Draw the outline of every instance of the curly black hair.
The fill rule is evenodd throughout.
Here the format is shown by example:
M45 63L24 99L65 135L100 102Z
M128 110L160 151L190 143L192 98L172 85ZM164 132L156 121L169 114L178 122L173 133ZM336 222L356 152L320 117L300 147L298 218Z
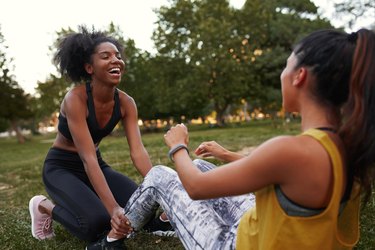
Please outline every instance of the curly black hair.
M84 26L78 26L78 32L71 33L67 35L60 40L58 44L57 51L55 55L53 60L62 75L66 76L74 82L79 83L83 81L87 81L91 79L90 75L85 71L84 65L91 62L91 57L95 50L98 45L104 42L109 42L115 45L119 52L122 54L123 50L123 45L119 41L103 32L97 31L93 28L91 32Z

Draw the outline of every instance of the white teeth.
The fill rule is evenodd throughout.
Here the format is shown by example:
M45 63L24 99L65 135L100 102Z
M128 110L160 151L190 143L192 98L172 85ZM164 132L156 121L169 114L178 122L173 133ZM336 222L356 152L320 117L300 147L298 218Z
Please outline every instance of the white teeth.
M109 72L112 73L120 73L120 68L112 68L112 70L111 68Z

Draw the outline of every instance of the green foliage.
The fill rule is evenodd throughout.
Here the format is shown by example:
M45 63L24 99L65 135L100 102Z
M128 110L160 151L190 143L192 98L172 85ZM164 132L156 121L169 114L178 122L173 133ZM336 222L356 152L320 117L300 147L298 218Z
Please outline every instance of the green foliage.
M119 27L111 22L105 31L116 38L125 45L126 72L119 87L135 99L138 107L139 117L143 120L168 119L172 118L177 121L208 116L212 111L216 111L218 124L224 123L224 115L234 107L238 107L245 99L252 109L260 109L272 113L281 109L281 102L279 76L293 45L299 38L316 29L332 27L328 21L321 18L317 12L317 7L309 0L294 1L290 0L247 0L241 9L232 8L227 0L171 0L168 4L155 11L158 18L153 36L157 53L153 55L136 47L134 40L125 38ZM59 110L60 103L72 84L58 75L51 74L46 81L38 83L36 99L27 97L23 104L34 113L34 123L47 118L54 112ZM63 36L75 30L71 28L56 31L57 38L50 48L51 56L55 53L57 44ZM4 54L0 48L0 67L4 64ZM9 71L3 71L2 75L9 75ZM3 39L0 35L0 45Z
M346 18L344 27L348 28L352 28L357 21L361 19L364 20L366 19L371 20L375 20L375 2L372 0L345 0L343 1L338 2L340 3L335 3L336 15L338 17L342 19ZM373 21L372 28L373 29L375 29L375 24Z
M0 30L0 117L2 121L1 132L5 130L5 121L9 122L15 130L18 129L19 121L23 119L28 119L33 115L30 108L28 104L31 99L31 96L25 93L15 80L12 74L11 60L8 60L6 53L7 46L5 46L5 40Z
M60 104L72 83L69 85L65 79L51 74L45 82L39 82L36 88L36 92L39 97L34 103L33 107L35 111L37 117L41 118L48 117L53 113L58 111L60 107Z
M157 11L158 19L158 26L154 33L153 38L159 53L165 62L173 62L173 69L168 63L160 64L160 81L156 83L166 94L161 97L163 105L168 110L172 107L183 112L187 112L183 109L185 97L182 91L190 88L189 104L201 98L208 98L209 102L201 102L195 110L203 110L211 103L217 114L217 120L219 124L223 122L223 115L230 105L237 105L244 99L249 100L254 107L256 103L262 103L276 110L280 109L281 101L276 106L275 101L280 99L276 91L264 92L273 89L279 89L279 75L293 44L297 38L315 29L331 27L328 21L320 19L315 5L308 0L300 1L290 1L262 0L247 1L242 9L238 10L231 8L226 0L215 1L211 0L192 1L178 0L173 0L168 7L164 6ZM176 104L172 93L179 95L180 105ZM275 93L274 97L269 97L269 93ZM188 71L190 76L185 76Z

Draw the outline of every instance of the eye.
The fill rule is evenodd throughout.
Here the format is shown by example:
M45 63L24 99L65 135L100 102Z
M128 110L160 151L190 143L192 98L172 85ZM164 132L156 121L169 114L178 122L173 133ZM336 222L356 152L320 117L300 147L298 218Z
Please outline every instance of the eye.
M110 57L108 55L103 53L104 54L100 54L100 58L103 59L107 59Z

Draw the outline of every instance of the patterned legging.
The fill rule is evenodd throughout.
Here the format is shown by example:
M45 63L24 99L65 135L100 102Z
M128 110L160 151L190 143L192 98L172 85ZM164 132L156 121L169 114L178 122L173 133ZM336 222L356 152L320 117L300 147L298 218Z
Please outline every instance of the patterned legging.
M166 213L179 238L186 249L235 249L236 235L238 224L244 212L255 205L255 196L251 194L213 199L205 200L193 200L189 197L182 184L177 174L173 169L163 166L154 166L147 175L143 182L133 194L125 207L125 213L135 230L140 229L150 218L154 213L160 204ZM194 164L203 172L208 171L216 167L216 166L206 161L200 160L194 160Z

